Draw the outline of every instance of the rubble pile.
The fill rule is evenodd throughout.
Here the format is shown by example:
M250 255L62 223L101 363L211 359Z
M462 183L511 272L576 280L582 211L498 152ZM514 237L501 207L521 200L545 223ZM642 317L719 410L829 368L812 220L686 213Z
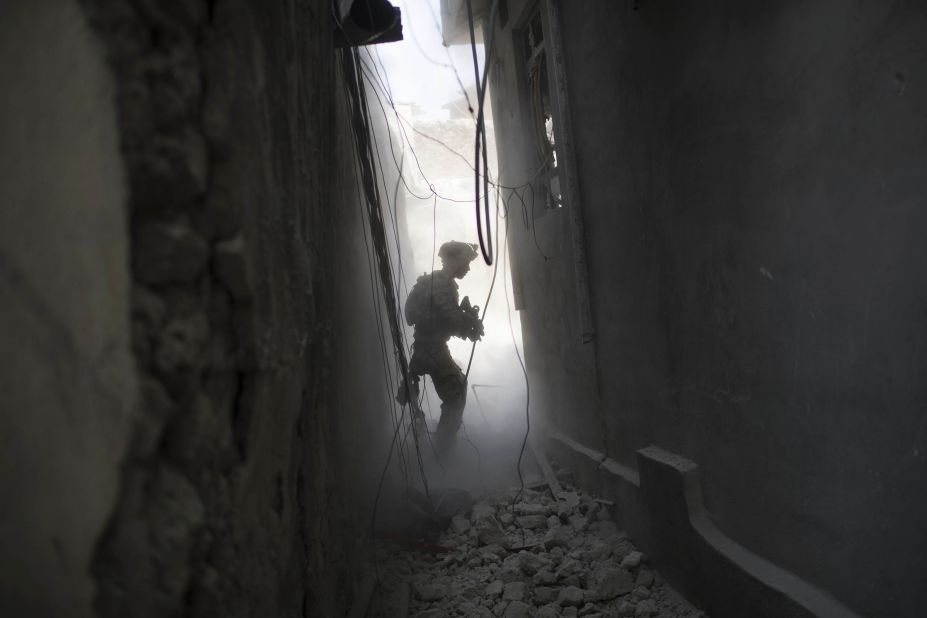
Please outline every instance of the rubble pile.
M387 580L406 582L409 616L433 618L448 616L523 617L551 618L557 616L617 617L704 618L705 614L692 606L668 586L612 520L608 506L566 485L555 500L544 486L517 493L518 489L486 497L475 503L469 515L456 515L439 543L424 550L395 546L380 546L379 559Z

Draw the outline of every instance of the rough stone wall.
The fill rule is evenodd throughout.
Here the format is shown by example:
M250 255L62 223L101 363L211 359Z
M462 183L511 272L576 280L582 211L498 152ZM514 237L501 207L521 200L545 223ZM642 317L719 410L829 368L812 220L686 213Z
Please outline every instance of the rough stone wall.
M925 464L925 296L927 254L918 234L925 224L923 163L927 155L923 88L927 12L911 3L783 3L761 7L731 1L707 7L645 1L578 7L562 1L565 49L588 248L607 453L633 468L635 451L652 443L695 460L702 470L706 505L721 529L749 548L837 596L853 609L873 615L916 616L927 602L917 576L925 571ZM557 341L570 341L574 327L528 302L521 318L537 381L557 383L581 402L587 388L559 370ZM513 269L535 297L570 286L558 266L537 260L529 243L520 245ZM585 406L560 408L562 399L551 398L548 414L574 437L593 445L600 422ZM518 105L501 103L495 114L497 130L521 131ZM493 82L495 96L518 101L517 76L503 56L500 72L509 90ZM517 152L500 167L516 170Z
M3 99L3 188L2 285L14 303L4 303L4 347L17 355L4 361L3 391L12 393L0 416L4 446L14 464L1 475L5 504L16 504L0 518L5 539L1 614L38 616L329 616L342 614L350 601L367 528L362 502L370 501L365 467L379 457L387 394L373 331L376 311L367 296L368 264L363 259L349 133L340 107L329 3L166 0L60 2L42 11L23 3L3 9L0 74L19 96Z

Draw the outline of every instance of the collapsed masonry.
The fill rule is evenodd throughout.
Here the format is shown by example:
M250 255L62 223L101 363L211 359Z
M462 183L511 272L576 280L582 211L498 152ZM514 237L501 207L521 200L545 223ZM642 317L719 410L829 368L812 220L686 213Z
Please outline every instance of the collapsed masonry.
M523 617L552 618L556 616L698 618L707 616L687 602L666 583L613 521L609 505L562 482L558 501L544 488L514 489L485 496L467 513L456 515L438 544L426 543L411 547L392 544L382 546L377 553L383 591L370 615L387 616L408 608L410 615L422 618L437 618L442 616ZM565 480L569 473L562 469L558 475Z

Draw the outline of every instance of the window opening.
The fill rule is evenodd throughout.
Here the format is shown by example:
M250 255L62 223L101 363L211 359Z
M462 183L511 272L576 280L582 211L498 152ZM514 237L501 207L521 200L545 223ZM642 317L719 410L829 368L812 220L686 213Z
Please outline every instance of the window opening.
M558 162L556 133L557 124L553 114L548 74L548 65L546 57L546 44L540 11L536 9L523 28L523 45L525 52L525 66L528 84L528 92L532 140L535 144L537 155L537 176L540 193L544 196L545 209L554 209L562 207L562 197L560 185L560 170Z

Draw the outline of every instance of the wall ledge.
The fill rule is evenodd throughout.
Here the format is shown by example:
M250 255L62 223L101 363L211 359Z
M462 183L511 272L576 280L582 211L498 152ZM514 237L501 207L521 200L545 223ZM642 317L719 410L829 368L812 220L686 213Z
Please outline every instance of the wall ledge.
M698 465L689 459L654 445L636 451L637 471L575 440L550 425L544 441L549 451L576 472L579 485L616 501L619 523L654 561L666 579L690 599L716 617L745 616L776 618L816 616L842 618L851 618L859 616L822 590L749 550L725 534L713 522L703 503Z

